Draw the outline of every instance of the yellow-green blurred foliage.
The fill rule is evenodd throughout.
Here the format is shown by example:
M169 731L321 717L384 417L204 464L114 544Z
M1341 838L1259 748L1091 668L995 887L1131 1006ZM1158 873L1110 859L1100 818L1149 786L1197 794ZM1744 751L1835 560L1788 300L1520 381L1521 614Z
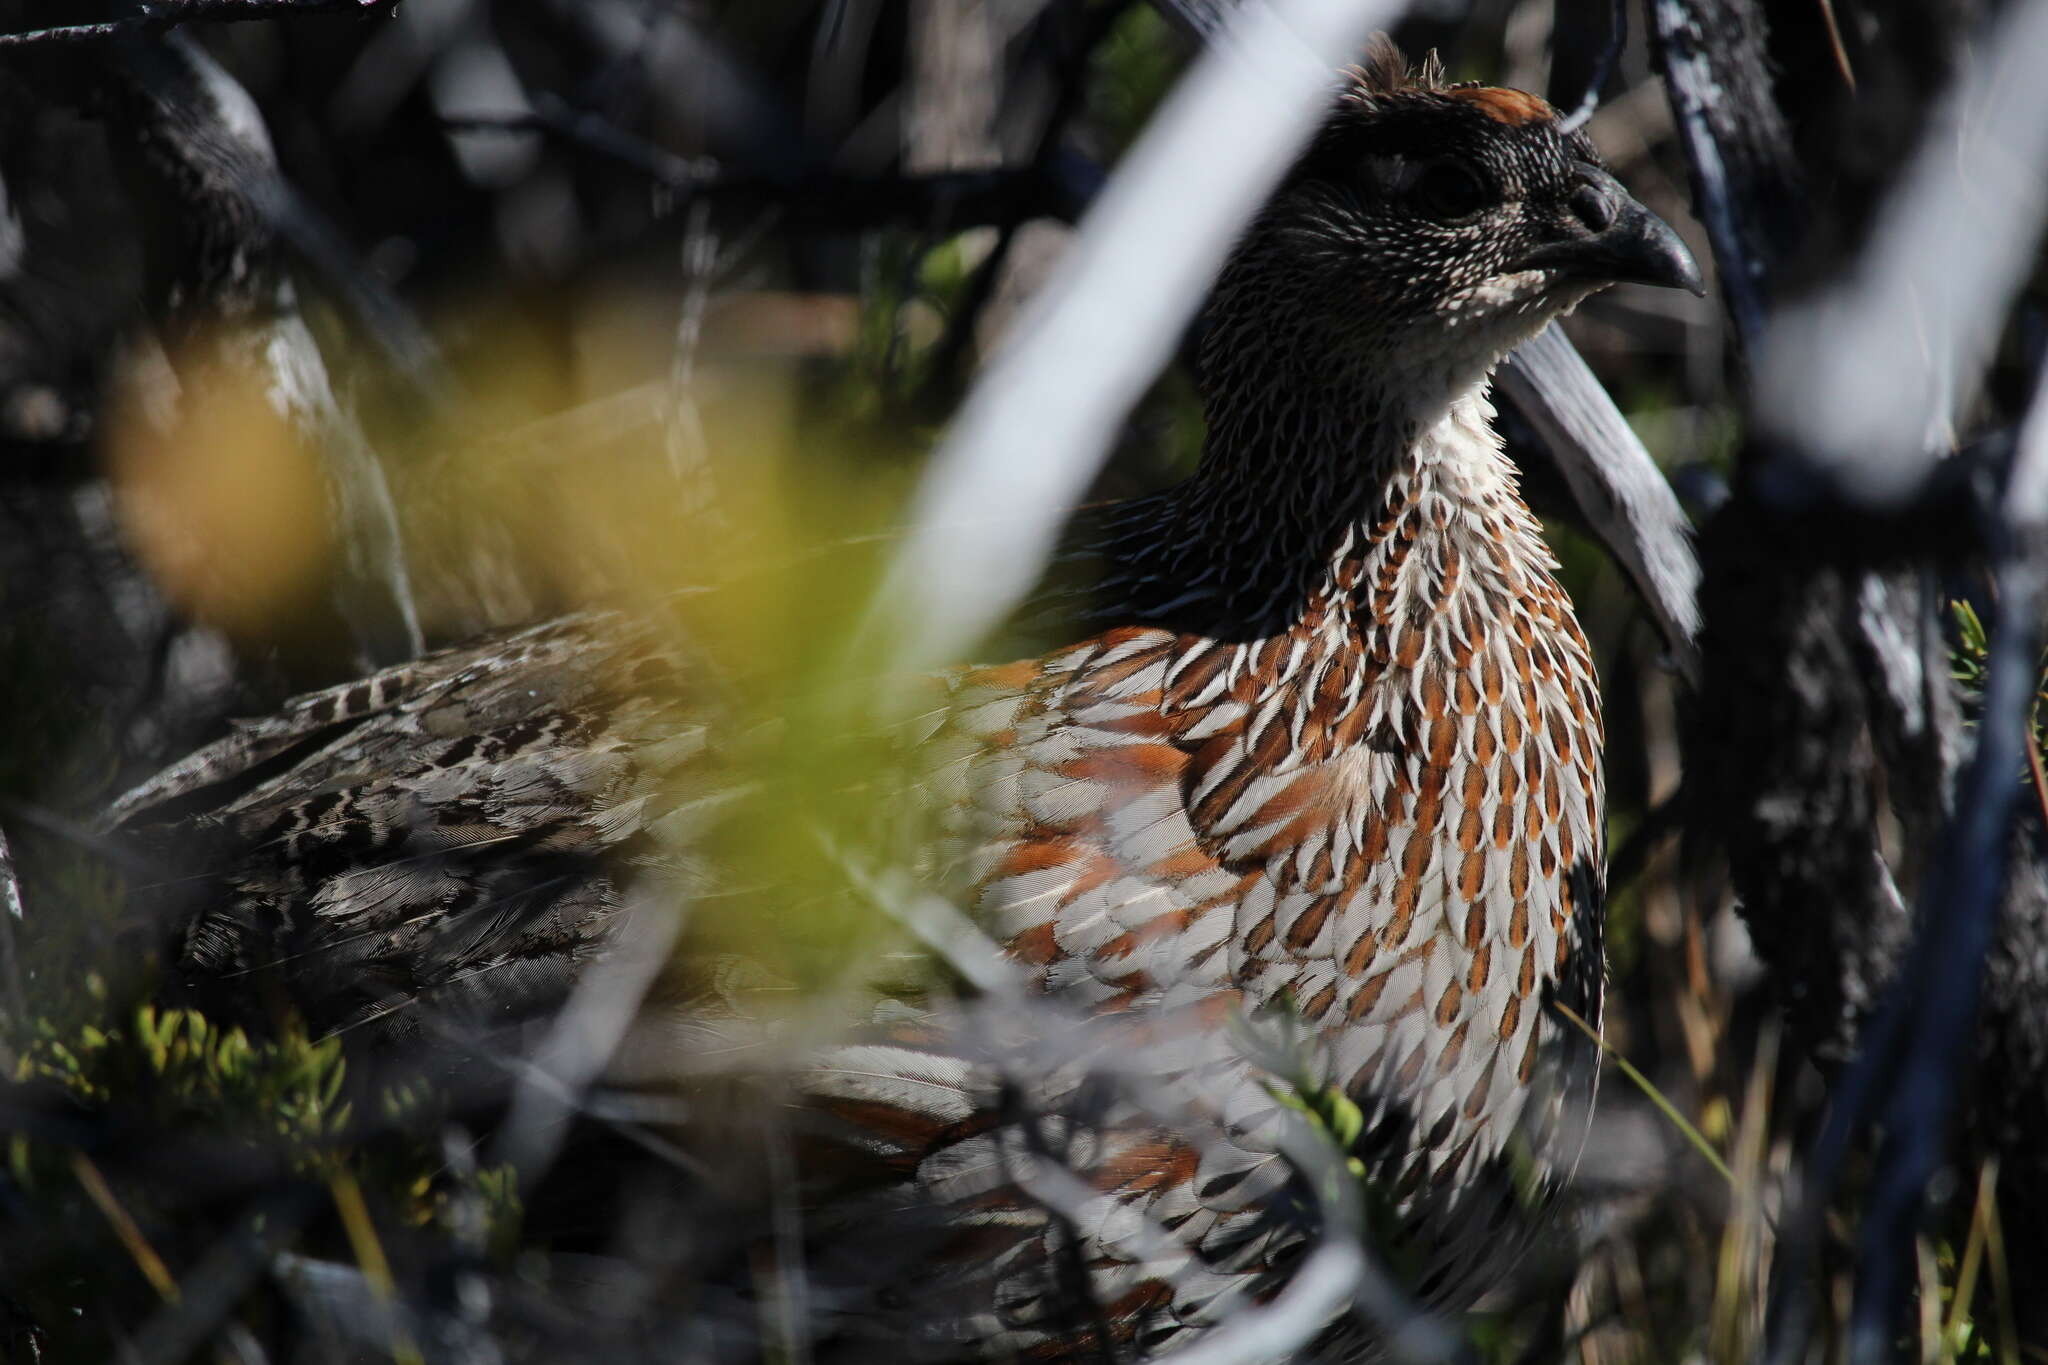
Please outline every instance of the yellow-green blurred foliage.
M202 339L183 354L177 379L160 359L131 361L113 409L105 456L123 527L136 554L174 606L237 637L259 637L276 630L317 591L333 547L321 462L303 427L290 420L256 367Z
M488 308L461 324L460 399L423 424L385 417L424 617L444 637L574 609L621 609L620 627L644 638L665 665L612 679L621 711L656 739L703 727L707 750L654 775L670 788L656 803L717 808L715 833L688 836L689 853L706 855L679 897L689 936L678 960L728 971L739 960L767 989L748 996L764 1008L817 1009L816 990L852 973L891 932L848 888L834 848L865 848L887 799L896 758L881 718L881 683L848 672L913 472L901 438L867 421L807 409L803 358L823 327L797 295L724 297L705 339L677 374L675 315L624 295L598 298L558 333L493 322Z

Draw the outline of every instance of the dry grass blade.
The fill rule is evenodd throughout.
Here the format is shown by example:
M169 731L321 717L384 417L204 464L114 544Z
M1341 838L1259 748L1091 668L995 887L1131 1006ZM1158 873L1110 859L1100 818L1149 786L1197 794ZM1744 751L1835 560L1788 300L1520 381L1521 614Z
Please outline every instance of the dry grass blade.
M1734 1207L1722 1235L1710 1329L1710 1358L1730 1362L1749 1358L1762 1334L1762 1303L1769 1276L1770 1226L1762 1200L1778 1042L1775 1028L1764 1032L1752 1063L1735 1140L1733 1171L1730 1180Z
M338 1170L330 1177L329 1188L364 1281L378 1300L396 1307L396 1286L390 1265L377 1234L359 1185L347 1170ZM391 1355L402 1365L422 1365L423 1357L399 1320L393 1317Z
M1943 1336L1944 1352L1952 1358L1960 1349L1962 1333L1966 1325L1988 1238L1989 1219L1994 1216L1997 1175L1996 1158L1985 1161L1980 1167L1977 1194L1963 1256L1957 1274L1954 1294Z
M82 1188L107 1220L139 1269L155 1291L167 1302L176 1302L179 1297L178 1286L166 1265L133 1219L119 1201L95 1164L84 1153L74 1152L71 1157L71 1167Z
M1914 1252L1919 1281L1919 1291L1917 1295L1919 1348L1918 1359L1925 1365L1937 1365L1951 1358L1945 1350L1941 1318L1940 1273L1933 1244L1923 1236L1914 1239Z
M1683 1115L1650 1080L1571 1008L1553 1000L1552 1008L1583 1032L1605 1054L1611 1057L1623 1073L1681 1133L1719 1175L1733 1187L1737 1179L1726 1162L1694 1124Z
M2021 1357L2012 1282L2006 1254L1999 1208L1996 1199L1983 1199L1980 1206L1984 1209L1985 1240L1998 1327L1998 1348L2000 1365L2018 1365ZM1995 1180L1996 1164L1989 1168L1989 1177Z
M1833 0L1818 0L1819 8L1830 46L1831 54L1845 84L1850 92L1854 93L1857 85L1853 67L1844 44Z

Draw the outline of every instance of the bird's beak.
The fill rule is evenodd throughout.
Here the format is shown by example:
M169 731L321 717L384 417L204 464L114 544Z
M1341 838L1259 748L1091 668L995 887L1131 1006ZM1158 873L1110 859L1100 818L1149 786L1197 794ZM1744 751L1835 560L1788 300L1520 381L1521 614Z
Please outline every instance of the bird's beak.
M1516 270L1547 269L1565 278L1600 283L1638 283L1685 289L1697 296L1704 293L1701 272L1691 253L1671 227L1636 200L1607 171L1581 163L1578 182L1564 212L1550 228L1550 238L1513 263Z

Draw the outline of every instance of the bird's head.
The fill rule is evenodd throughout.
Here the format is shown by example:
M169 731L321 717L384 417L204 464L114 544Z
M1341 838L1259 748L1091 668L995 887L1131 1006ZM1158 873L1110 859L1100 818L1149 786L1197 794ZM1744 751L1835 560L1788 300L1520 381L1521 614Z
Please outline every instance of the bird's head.
M1381 43L1365 68L1351 72L1331 114L1237 248L1210 310L1203 365L1244 363L1243 348L1309 349L1325 364L1361 366L1408 393L1439 391L1446 401L1485 373L1501 356L1600 287L1626 281L1701 290L1698 266L1672 229L1633 198L1605 168L1584 133L1565 131L1556 110L1536 96L1505 88L1445 84L1433 59L1411 74L1389 44Z

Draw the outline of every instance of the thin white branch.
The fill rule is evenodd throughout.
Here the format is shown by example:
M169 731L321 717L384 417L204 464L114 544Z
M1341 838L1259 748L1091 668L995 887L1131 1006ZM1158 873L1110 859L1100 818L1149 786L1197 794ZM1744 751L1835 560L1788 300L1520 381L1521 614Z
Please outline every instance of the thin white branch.
M1368 33L1399 15L1401 0L1274 0L1243 5L1226 32L1170 97L1085 220L1066 256L1019 326L1018 339L989 366L938 452L917 503L915 523L868 621L869 634L899 666L918 668L955 658L1029 588L1053 544L1061 521L1102 460L1119 422L1168 357L1234 238L1281 174L1326 107L1335 67L1358 51Z
M857 893L919 939L953 970L983 994L1008 1001L1025 995L1024 975L1017 963L948 899L916 888L911 877L901 869L879 872L820 830L817 836Z
M0 913L13 920L18 921L24 918L24 903L20 893L18 874L10 846L4 831L0 829Z
M0 1006L17 1024L27 1021L25 989L15 936L15 925L24 918L24 902L20 891L19 874L4 829L0 829L0 990L6 993Z
M2048 366L2044 366L2036 380L2037 394L2021 427L2005 494L2003 509L2006 525L2019 535L2038 536L2048 529L2048 393L2041 386L2048 386Z
M1805 450L1838 490L1875 510L1900 506L1919 490L1955 416L1971 401L2040 234L2048 193L2048 84L2035 69L2048 44L2048 0L2018 0L1985 44L1972 49L1969 64L1883 212L1869 246L1844 284L1810 304L1788 311L1771 326L1758 353L1755 408L1779 435Z
M541 1046L533 1054L531 1074L522 1075L507 1120L497 1140L497 1161L509 1161L529 1180L552 1163L579 1104L619 1049L639 1013L640 1006L669 957L681 929L684 908L673 888L642 886L634 889L620 910L608 949L584 972Z

